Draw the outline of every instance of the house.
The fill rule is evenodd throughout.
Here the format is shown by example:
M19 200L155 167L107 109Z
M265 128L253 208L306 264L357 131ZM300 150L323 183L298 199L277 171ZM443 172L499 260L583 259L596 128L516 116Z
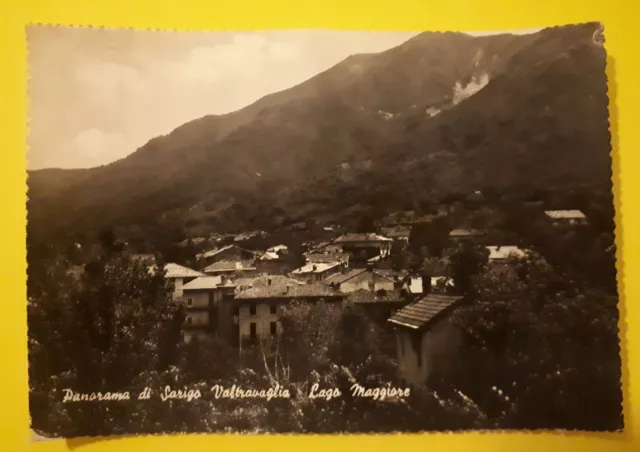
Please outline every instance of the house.
M174 263L168 263L164 265L165 272L164 276L173 290L173 294L172 296L174 301L182 301L183 292L182 289L183 285L201 276L207 276L203 273ZM157 268L155 265L149 266L150 272L155 272Z
M291 277L300 281L302 281L308 284L314 284L322 281L331 275L342 271L342 269L346 267L344 263L340 262L331 262L327 263L313 263L307 264L291 272Z
M394 288L394 277L387 272L386 274L379 271L371 266L365 269L355 269L342 273L333 274L321 282L325 285L339 289L342 293L348 293L363 290L374 292L381 290L392 291Z
M549 210L545 212L546 217L550 220L553 225L584 225L588 222L586 217L584 213L579 210Z
M225 275L229 276L242 274L243 275L253 275L258 273L253 259L249 260L222 260L212 263L203 270L208 275Z
M185 308L186 312L184 330L184 341L189 342L194 335L199 337L215 333L221 325L219 324L221 305L225 300L232 299L234 295L235 285L224 276L201 276L183 285L182 288L183 295L181 301Z
M371 318L382 326L386 326L386 320L391 316L414 300L413 296L404 289L395 289L387 290L382 289L374 292L362 289L351 292L346 296L346 303L360 306Z
M287 273L293 269L293 265L292 264L293 260L286 245L279 245L270 248L257 258L254 265L258 273L273 274L283 274Z
M212 250L199 254L197 257L203 261L205 266L208 266L216 262L225 261L233 261L252 260L255 258L255 254L251 251L242 248L236 245L229 245L221 248Z
M391 249L392 239L379 235L371 233L349 233L338 237L334 242L334 244L341 246L344 252L350 254L349 261L351 266L356 267L365 267L368 260L374 257L378 256L382 259L390 255Z
M450 231L449 235L449 239L455 242L470 240L477 238L483 235L483 232L478 230L472 229L461 228L457 228Z
M259 338L267 338L276 334L278 330L278 315L281 307L295 300L312 303L323 301L329 303L341 303L346 297L338 291L326 286L318 284L299 284L295 282L288 282L284 279L271 279L264 285L250 288L237 293L232 303L233 309L231 313L233 328L231 335L232 342L241 344L245 340L255 340Z
M487 246L489 253L489 263L497 263L504 262L506 259L515 257L520 258L525 257L529 251L523 250L516 246Z
M401 309L389 318L388 322L394 327L398 362L398 377L402 383L419 387L427 385L429 378L436 374L441 375L449 370L453 364L456 352L462 341L461 333L450 320L449 314L462 304L464 297L458 296L435 294L430 294L411 304Z

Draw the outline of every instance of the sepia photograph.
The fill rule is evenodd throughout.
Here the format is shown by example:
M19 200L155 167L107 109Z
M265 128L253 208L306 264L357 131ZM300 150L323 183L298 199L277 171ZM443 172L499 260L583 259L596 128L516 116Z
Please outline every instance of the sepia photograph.
M612 163L604 27L596 22L532 29L495 31L401 32L319 30L219 31L172 31L28 25L27 280L29 400L32 439L175 433L303 434L376 434L482 430L623 431L623 421Z

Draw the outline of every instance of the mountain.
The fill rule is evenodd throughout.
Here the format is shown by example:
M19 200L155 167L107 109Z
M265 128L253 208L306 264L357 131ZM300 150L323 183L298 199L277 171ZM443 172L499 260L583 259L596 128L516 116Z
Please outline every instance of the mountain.
M151 141L126 158L98 168L73 170L48 169L29 172L29 232L47 235L76 231L85 232L116 226L146 226L165 221L201 223L220 229L239 229L267 224L276 218L311 218L331 220L382 204L394 209L414 198L438 197L480 189L529 191L552 186L592 186L610 183L610 151L607 113L606 56L600 39L601 25L592 23L545 29L531 35L499 35L475 37L461 33L423 33L397 47L377 54L353 55L328 70L288 90L271 94L236 112L199 118Z

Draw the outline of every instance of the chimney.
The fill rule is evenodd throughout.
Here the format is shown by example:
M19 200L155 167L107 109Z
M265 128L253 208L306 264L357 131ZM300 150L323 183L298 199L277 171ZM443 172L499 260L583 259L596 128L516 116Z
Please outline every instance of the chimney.
M221 275L221 285L225 285L227 281L227 277L225 275Z
M267 283L269 287L270 286L272 285L272 279L270 277L267 279Z
M426 273L423 272L421 276L422 294L425 295L429 294L431 291L431 276Z
M291 289L291 285L289 284L287 284L285 288L285 294L289 294Z
M312 271L316 271L317 269L317 265L314 264L312 267Z
M367 262L367 271L372 272L374 268L374 263L370 262Z

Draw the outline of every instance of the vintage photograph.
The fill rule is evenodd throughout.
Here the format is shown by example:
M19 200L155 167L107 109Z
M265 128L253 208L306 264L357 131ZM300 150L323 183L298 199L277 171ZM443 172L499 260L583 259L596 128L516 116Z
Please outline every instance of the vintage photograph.
M38 439L137 434L188 433L340 434L483 430L622 431L623 421L612 163L604 28L597 22L537 29L473 32L389 32L310 30L190 32L34 25L27 27L29 82L27 293L31 432Z

